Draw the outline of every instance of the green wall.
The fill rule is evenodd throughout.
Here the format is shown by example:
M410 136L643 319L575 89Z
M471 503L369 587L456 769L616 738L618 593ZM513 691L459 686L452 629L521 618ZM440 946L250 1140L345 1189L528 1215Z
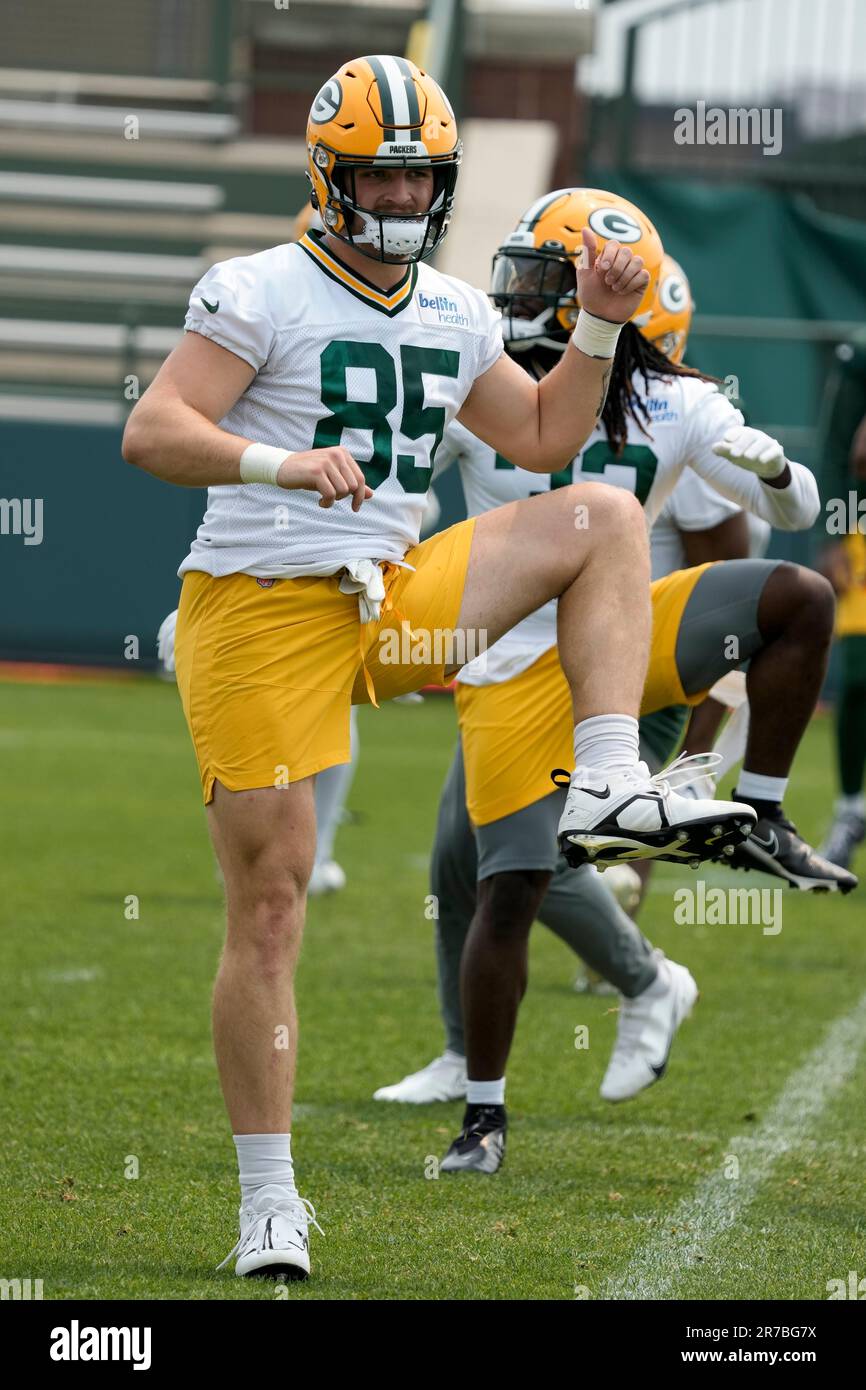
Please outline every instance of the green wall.
M43 539L40 545L25 545L22 535L0 535L0 659L97 662L123 666L154 665L158 624L176 604L180 585L176 572L204 511L205 492L169 486L124 463L120 455L121 430L115 427L0 422L0 492L4 498L43 498ZM124 660L124 641L129 635L139 637L139 663Z

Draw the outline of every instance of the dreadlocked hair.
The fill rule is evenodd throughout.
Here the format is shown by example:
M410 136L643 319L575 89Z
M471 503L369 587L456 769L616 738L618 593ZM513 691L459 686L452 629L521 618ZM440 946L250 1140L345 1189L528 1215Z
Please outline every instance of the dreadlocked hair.
M691 377L721 385L720 379L703 373L693 368L674 362L643 336L632 322L625 324L620 335L613 364L608 392L601 419L614 455L620 455L626 445L629 419L634 421L643 434L649 437L650 414L647 405L635 388L635 375L640 374L648 391L651 378Z

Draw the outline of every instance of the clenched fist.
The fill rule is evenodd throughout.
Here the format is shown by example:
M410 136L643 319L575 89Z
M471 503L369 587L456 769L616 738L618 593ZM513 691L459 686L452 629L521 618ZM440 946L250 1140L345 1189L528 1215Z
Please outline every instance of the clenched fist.
M364 501L373 496L372 489L366 484L363 472L347 449L341 446L293 453L282 462L277 477L277 485L283 488L318 491L320 495L319 505L324 508L332 506L334 502L352 496L352 511L357 512Z

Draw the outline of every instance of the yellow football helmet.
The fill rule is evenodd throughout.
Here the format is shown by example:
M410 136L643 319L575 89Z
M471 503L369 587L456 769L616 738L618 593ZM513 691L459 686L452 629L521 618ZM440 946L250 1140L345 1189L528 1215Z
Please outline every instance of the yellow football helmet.
M664 254L656 293L649 321L640 327L643 335L675 363L680 363L683 358L694 307L688 280L681 266L670 255Z
M321 215L325 229L373 259L417 261L427 258L443 240L450 220L456 181L462 154L454 113L444 92L432 78L403 56L365 56L346 63L323 85L311 108L307 127L308 175L312 188L311 202ZM381 215L359 208L355 191L355 172L361 167L431 168L435 185L429 210L421 216Z
M635 205L609 192L594 189L568 188L545 194L528 209L494 256L490 294L503 313L503 335L510 350L519 351L540 345L563 352L578 315L576 268L583 262L582 230L588 227L596 236L599 253L607 240L616 240L641 257L651 280L632 320L639 326L650 316L663 255L662 241L652 223Z

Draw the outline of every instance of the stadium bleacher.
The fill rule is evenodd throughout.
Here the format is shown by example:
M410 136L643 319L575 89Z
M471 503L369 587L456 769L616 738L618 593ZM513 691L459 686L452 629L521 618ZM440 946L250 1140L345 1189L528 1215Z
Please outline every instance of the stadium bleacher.
M86 416L89 397L100 419L107 397L117 404L119 383L132 370L145 386L176 337L190 287L208 263L257 250L288 237L292 216L304 197L303 142L243 137L237 116L195 108L212 94L212 84L148 78L128 80L81 73L54 74L5 70L0 70L0 357L7 413L14 398L50 400L74 387L79 411ZM129 115L130 96L155 104ZM63 99L45 100L47 91Z

